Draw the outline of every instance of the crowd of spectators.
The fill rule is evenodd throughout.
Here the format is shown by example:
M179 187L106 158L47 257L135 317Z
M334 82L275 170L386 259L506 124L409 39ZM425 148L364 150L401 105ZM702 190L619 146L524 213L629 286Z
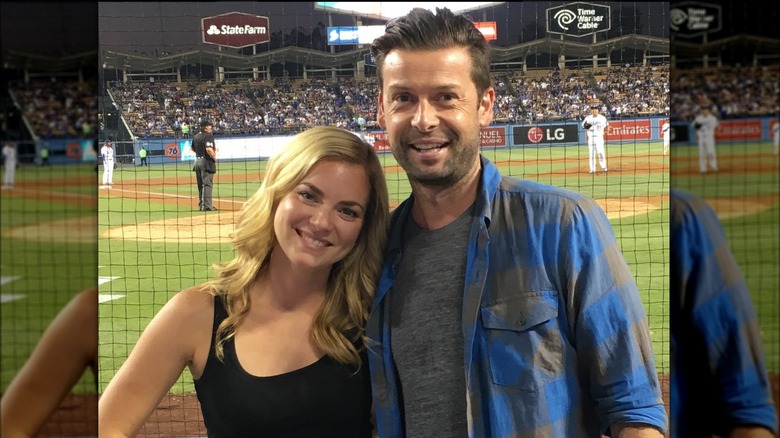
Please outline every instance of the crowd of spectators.
M37 78L26 83L17 83L9 89L10 96L18 107L32 132L40 138L54 138L71 137L84 138L93 136L97 127L97 118L98 110L96 89L98 84L93 83L76 81L66 78L53 77L48 79Z
M689 120L703 102L710 103L721 118L778 113L778 81L780 66L734 67L670 71L668 64L660 65L618 65L596 69L556 69L494 72L494 83L497 88L494 123L533 123L558 120L582 119L595 101L603 105L602 112L609 118L668 115L674 107L674 118ZM310 126L326 124L356 130L375 128L377 81L375 76L362 79L340 77L336 80L319 78L301 79L277 78L267 81L240 81L181 83L156 81L116 82L108 84L108 97L121 111L122 120L137 138L187 135L185 124L195 128L203 118L213 121L215 133L226 135L281 135L297 132ZM30 126L40 138L90 136L97 125L97 101L92 84L57 79L52 81L39 81L16 87L12 93Z
M263 135L296 132L311 126L325 124L356 130L375 128L377 81L375 76L359 80L354 78L296 80L284 78L258 82L190 83L132 82L108 84L110 96L123 110L123 116L135 136L144 137L179 135L179 126L185 121L194 127L204 118L214 121L214 133L234 135L244 134ZM669 114L669 67L664 66L616 66L599 70L570 70L563 74L559 69L532 71L506 71L493 74L498 93L495 108L495 123L531 123L567 119L580 119L586 115L594 101L604 104L604 112L611 117L665 115Z
M702 105L709 105L716 116L720 119L751 116L777 115L780 111L780 103L777 98L780 93L780 64L760 66L723 66L715 68L674 69L671 76L671 101L675 119L691 121L698 113Z

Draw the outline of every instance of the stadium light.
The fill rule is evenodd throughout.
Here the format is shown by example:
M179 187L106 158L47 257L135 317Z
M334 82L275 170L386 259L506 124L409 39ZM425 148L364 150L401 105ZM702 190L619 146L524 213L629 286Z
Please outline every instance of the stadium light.
M447 7L455 13L460 13L506 3L504 2L315 2L315 9L327 11L388 20L394 18L404 15L414 8L419 7L425 8L433 11L438 7Z

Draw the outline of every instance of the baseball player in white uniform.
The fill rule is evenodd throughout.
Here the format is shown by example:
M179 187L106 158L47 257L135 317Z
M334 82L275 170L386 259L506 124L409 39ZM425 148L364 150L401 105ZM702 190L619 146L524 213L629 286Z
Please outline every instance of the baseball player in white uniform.
M605 153L605 131L608 125L607 119L603 115L599 114L599 107L596 105L591 105L591 114L586 117L582 123L583 127L586 131L589 153L589 174L596 174L596 161L597 155L600 166L604 172L607 172L607 163Z
M4 157L4 165L5 171L2 189L12 189L14 185L17 160L16 149L12 143L6 142L2 149L2 153Z
M773 126L773 153L776 155L780 153L780 121L777 121Z
M665 120L661 122L663 124L662 128L663 150L663 155L668 155L670 143L670 120Z
M103 170L102 184L99 188L111 188L112 184L115 159L111 140L106 140L102 148L101 149L100 154L103 160L104 172Z
M718 172L717 160L715 148L715 132L719 122L708 106L703 106L700 113L695 118L693 122L696 133L699 151L700 174L705 174L708 170L708 163L711 170L716 173Z

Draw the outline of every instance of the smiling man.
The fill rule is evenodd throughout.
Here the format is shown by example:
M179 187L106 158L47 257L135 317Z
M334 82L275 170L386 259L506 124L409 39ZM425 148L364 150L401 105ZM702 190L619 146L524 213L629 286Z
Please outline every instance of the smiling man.
M495 93L490 80L490 47L471 21L446 9L415 9L406 16L388 23L385 34L372 43L380 85L378 123L385 129L393 154L408 175L413 194L394 211L383 271L366 331L378 433L383 437L427 437L450 436L489 437L600 437L604 432L616 437L660 437L667 427L645 313L636 286L605 214L593 200L567 190L501 176L495 165L480 154L480 130L491 123Z

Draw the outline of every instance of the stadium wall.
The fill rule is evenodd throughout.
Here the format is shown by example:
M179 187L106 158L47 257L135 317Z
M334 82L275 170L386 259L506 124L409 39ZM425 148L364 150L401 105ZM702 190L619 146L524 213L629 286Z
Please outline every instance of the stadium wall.
M586 143L585 134L578 120L543 122L531 125L518 125L512 124L492 125L482 130L481 135L482 148L518 148L564 146L578 146ZM218 160L231 161L266 159L290 140L293 136L238 136L222 137L216 133ZM169 164L192 161L196 158L190 148L192 139L166 137L138 139L132 142L132 163L139 165L138 151L143 147L148 151L147 163L152 164ZM661 141L661 123L668 119L664 117L649 117L611 120L606 139L608 143L654 141ZM381 153L390 151L384 132L375 130L369 130L358 133L370 143ZM129 148L123 148L120 144L117 148L117 156L121 162L122 148L130 154Z

